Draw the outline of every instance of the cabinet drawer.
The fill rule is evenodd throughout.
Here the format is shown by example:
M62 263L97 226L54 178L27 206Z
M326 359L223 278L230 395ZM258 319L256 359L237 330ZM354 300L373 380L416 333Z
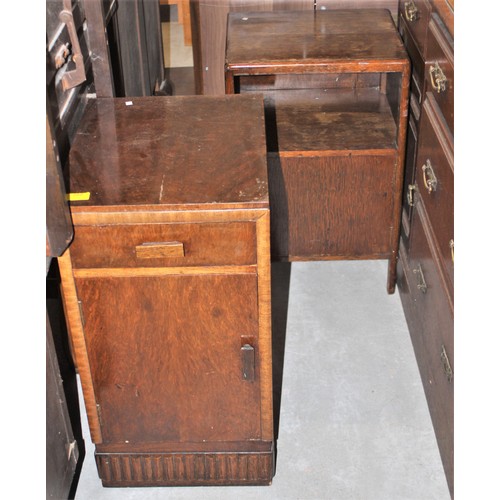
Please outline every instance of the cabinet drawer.
M454 227L454 172L452 147L435 112L435 105L432 105L432 96L424 102L420 133L420 141L417 158L416 171L416 182L419 196L425 208L433 231L444 268L451 285L453 285L453 249Z
M425 62L411 34L408 26L402 15L400 15L399 24L399 32L412 63L411 88L411 93L417 97L417 101L420 106L422 99L423 88L425 73Z
M427 47L427 57L425 77L426 79L426 90L432 93L446 122L447 125L452 133L454 132L454 66L453 41L440 21L433 15L430 22L429 27Z
M94 226L79 226L71 249L72 260L74 268L192 266L217 265L249 265L256 264L256 226L253 221L232 222L178 223L110 225Z
M425 57L425 47L426 35L430 16L431 8L429 4L426 0L404 0L399 2L400 15L407 26L421 54Z
M409 287L418 320L411 332L413 344L417 346L419 355L417 359L426 396L444 466L447 473L452 470L453 460L453 417L454 379L453 375L454 355L453 311L432 248L432 241L421 205L417 203L412 231L409 264Z

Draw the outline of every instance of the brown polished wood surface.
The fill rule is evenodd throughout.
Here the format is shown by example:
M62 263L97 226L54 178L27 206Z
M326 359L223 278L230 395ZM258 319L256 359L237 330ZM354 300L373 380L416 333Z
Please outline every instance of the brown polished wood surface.
M263 99L261 95L246 96L171 98L163 97L124 99L98 99L89 106L71 152L69 170L71 192L91 194L89 200L70 203L76 232L73 244L60 259L62 283L70 333L79 370L99 474L104 486L126 486L228 484L270 484L274 471L270 282L269 212Z
M129 206L139 205L153 207L183 205L228 203L233 204L250 204L255 207L267 206L267 177L263 128L254 124L264 120L261 96L225 96L209 98L203 96L151 97L123 99L97 99L90 102L71 151L69 173L70 191L74 193L90 193L90 200L72 202L72 208L84 207Z
M365 9L361 10L304 11L296 12L258 12L230 13L228 20L228 42L226 50L226 69L235 70L243 66L250 72L263 72L272 69L271 73L288 72L290 67L301 65L301 72L314 71L334 71L335 66L346 72L348 67L358 71L373 71L371 64L375 66L392 61L400 68L406 59L406 54L402 43L395 30L393 21L389 12L382 9Z
M406 0L399 2L400 15L404 20L412 37L415 42L420 53L425 54L425 46L430 16L432 8L429 0Z
M255 244L256 236L255 223L249 221L243 222L220 222L153 224L143 224L80 226L71 249L74 265L79 268L108 267L172 267L214 265L255 265L257 260ZM158 244L176 241L183 245L183 255L160 255L144 260L139 256L136 249L142 245ZM103 252L104 247L107 251Z
M276 188L271 193L272 228L271 235L274 255L281 259L302 260L335 258L342 259L377 258L389 258L391 250L390 231L394 199L391 194L395 180L394 175L395 151L383 153L358 154L354 152L311 158L269 156L270 182ZM364 184L371 188L363 189Z
M192 18L194 32L193 41L193 48L194 68L197 93L208 95L219 95L224 94L224 68L227 15L230 12L279 11L292 11L307 10L311 12L325 10L375 8L390 9L393 19L397 20L398 0L191 0Z
M447 293L453 297L454 273L452 255L449 242L454 239L454 158L452 138L443 129L439 122L438 109L431 97L424 102L421 132L421 141L416 164L417 170L415 175L418 192L427 212L441 263L448 281ZM425 183L429 181L430 167L436 180L435 187L429 192Z
M103 443L122 443L125 451L128 444L155 442L238 441L261 438L259 369L255 381L247 382L242 375L241 336L253 336L255 344L258 340L257 279L255 275L173 276L77 279L77 286L82 303L87 347L96 398L99 402Z
M450 36L446 31L443 25L438 18L432 17L429 25L429 29L427 47L427 59L426 70L427 90L431 92L439 107L440 111L445 119L446 123L453 135L454 128L454 43ZM437 88L435 74L433 71L438 66L439 70L446 80L442 89Z
M273 133L268 136L268 151L290 152L321 152L341 150L364 150L395 149L397 128L389 108L386 96L380 93L378 89L345 89L339 90L320 89L316 91L304 90L270 91L265 94L266 114L269 123L273 112L276 123L276 141L273 141Z
M399 5L399 30L412 61L412 79L410 116L411 140L408 144L404 194L409 196L403 210L403 226L405 230L401 240L398 264L398 287L415 352L450 492L452 499L454 494L453 390L454 270L454 158L453 143L454 109L453 0L400 0ZM449 365L446 372L444 359ZM416 9L415 15L409 15Z
M418 319L417 328L413 333L412 338L420 368L424 388L428 402L437 440L449 486L453 497L454 415L454 360L453 307L444 288L435 248L429 229L429 224L419 202L417 204L412 235L412 249L409 261L409 284L414 302L415 313ZM441 355L444 347L452 374L446 374L444 362ZM425 292L417 286L423 282L428 286Z
M389 258L387 290L393 294L395 287L397 250L399 235L408 107L410 66L408 57L389 11L384 9L346 9L333 11L247 12L231 13L228 18L226 61L226 93L260 93L264 94L267 144L269 159L273 254L276 259L305 260L349 258ZM366 173L359 176L356 167ZM343 187L334 184L339 178Z

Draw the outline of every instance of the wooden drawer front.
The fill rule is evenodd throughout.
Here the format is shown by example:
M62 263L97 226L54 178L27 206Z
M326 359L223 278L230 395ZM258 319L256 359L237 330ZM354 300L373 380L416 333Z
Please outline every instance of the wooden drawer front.
M440 276L438 265L434 257L427 223L418 203L412 231L409 267L409 286L418 320L416 327L411 331L413 344L419 347L418 363L440 451L448 479L453 469L453 416L454 382L453 374L454 358L453 312Z
M421 104L422 98L423 88L425 73L425 62L414 40L411 35L408 25L404 20L404 16L401 14L399 22L399 32L412 63L411 91L418 99L418 103Z
M424 0L402 0L400 3L400 15L407 26L421 54L425 57L425 43L431 9L430 5Z
M249 222L141 224L89 226L76 226L74 243L70 246L74 268L133 267L192 266L215 265L247 265L256 264L256 226L254 222Z
M416 182L419 197L422 201L429 218L440 254L443 265L451 285L453 285L453 249L454 227L454 191L453 152L438 120L431 103L432 99L428 99L424 102L420 133L420 142L418 152L416 168Z
M426 78L426 91L431 92L439 106L440 111L443 115L447 125L452 133L454 132L454 68L453 41L439 20L433 16L429 25L425 78Z

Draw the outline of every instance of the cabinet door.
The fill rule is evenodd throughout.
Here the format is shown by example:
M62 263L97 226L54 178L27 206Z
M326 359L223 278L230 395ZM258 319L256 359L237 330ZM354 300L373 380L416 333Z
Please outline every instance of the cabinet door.
M261 438L259 376L257 278L256 274L200 275L170 275L159 276L136 276L81 278L76 281L79 298L82 303L85 336L101 427L103 443L122 443L228 441L256 439Z

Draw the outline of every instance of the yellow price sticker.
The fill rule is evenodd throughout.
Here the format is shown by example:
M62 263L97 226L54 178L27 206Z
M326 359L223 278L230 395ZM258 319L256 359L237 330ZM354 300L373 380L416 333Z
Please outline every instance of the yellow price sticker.
M68 193L67 196L67 200L70 201L88 201L90 198L90 192L84 192L80 193Z

